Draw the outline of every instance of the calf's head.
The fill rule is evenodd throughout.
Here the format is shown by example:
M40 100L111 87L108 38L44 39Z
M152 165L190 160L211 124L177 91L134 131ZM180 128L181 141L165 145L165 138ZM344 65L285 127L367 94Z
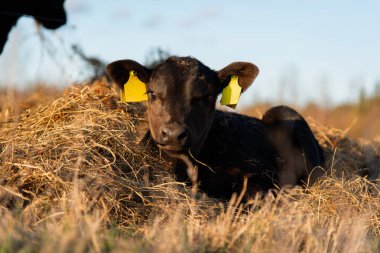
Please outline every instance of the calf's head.
M148 97L148 118L151 135L156 144L163 150L170 155L175 155L190 152L195 156L200 150L203 143L207 136L214 118L215 106L217 97L229 83L232 75L237 75L239 84L244 92L258 75L258 69L254 64L245 62L235 62L231 64L219 71L214 71L209 68L196 59L189 57L170 57L158 66L153 69L147 68L132 60L122 60L111 63L107 67L107 71L115 83L122 88L129 78L130 71L134 71L139 79L145 84Z

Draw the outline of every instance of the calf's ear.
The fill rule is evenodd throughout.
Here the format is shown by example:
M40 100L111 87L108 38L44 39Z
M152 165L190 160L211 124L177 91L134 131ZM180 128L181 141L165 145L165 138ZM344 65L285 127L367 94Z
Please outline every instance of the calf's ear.
M223 88L228 85L230 81L232 76L237 76L238 78L238 83L241 88L243 93L253 82L257 76L259 72L259 70L257 66L251 63L247 62L235 62L230 64L224 68L218 71L217 72L219 78L223 86Z
M120 60L111 63L107 65L106 69L108 74L115 83L122 89L124 88L124 84L128 81L130 74L131 71L134 71L141 82L145 83L149 82L150 77L151 73L151 70L132 60Z

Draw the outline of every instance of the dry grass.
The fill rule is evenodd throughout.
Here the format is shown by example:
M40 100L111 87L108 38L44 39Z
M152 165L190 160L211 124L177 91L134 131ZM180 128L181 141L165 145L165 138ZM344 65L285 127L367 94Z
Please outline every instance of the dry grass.
M0 252L168 252L333 252L376 252L379 246L380 224L380 194L376 179L379 168L380 142L355 141L347 137L344 132L325 128L312 121L312 127L324 149L327 158L326 169L333 168L334 172L316 184L305 189L296 188L263 197L256 196L249 203L241 204L236 201L237 196L226 204L199 194L196 199L191 198L190 189L172 178L168 165L154 152L138 145L138 138L146 127L141 106L120 104L114 90L104 85L95 84L90 87L86 86L71 87L61 97L41 107L26 111L18 116L5 118L0 109L0 176ZM358 176L369 174L372 180Z
M39 107L46 104L50 103L59 96L59 89L54 86L49 86L42 84L35 84L30 87L26 90L20 90L12 88L0 87L0 122L6 122L12 119L14 120L18 116L24 111L33 112Z

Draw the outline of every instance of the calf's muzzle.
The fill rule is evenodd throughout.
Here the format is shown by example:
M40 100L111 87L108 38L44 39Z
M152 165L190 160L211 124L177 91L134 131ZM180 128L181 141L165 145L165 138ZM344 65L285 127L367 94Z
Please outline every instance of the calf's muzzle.
M157 142L162 148L170 150L182 150L186 149L189 145L189 135L188 131L183 125L176 123L169 123L161 126L159 130L157 138Z

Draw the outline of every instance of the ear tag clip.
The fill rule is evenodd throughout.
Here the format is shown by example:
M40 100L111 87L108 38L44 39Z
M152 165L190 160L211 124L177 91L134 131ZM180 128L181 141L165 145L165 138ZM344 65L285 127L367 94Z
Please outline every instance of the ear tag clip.
M238 83L238 76L236 75L232 75L229 84L223 89L222 93L222 97L220 102L222 105L226 105L234 109L235 109L240 97L241 91L242 89Z
M129 78L127 82L124 84L124 88L120 91L121 102L140 102L148 100L148 97L146 93L146 87L144 83L139 80L134 70L131 70L129 74Z

